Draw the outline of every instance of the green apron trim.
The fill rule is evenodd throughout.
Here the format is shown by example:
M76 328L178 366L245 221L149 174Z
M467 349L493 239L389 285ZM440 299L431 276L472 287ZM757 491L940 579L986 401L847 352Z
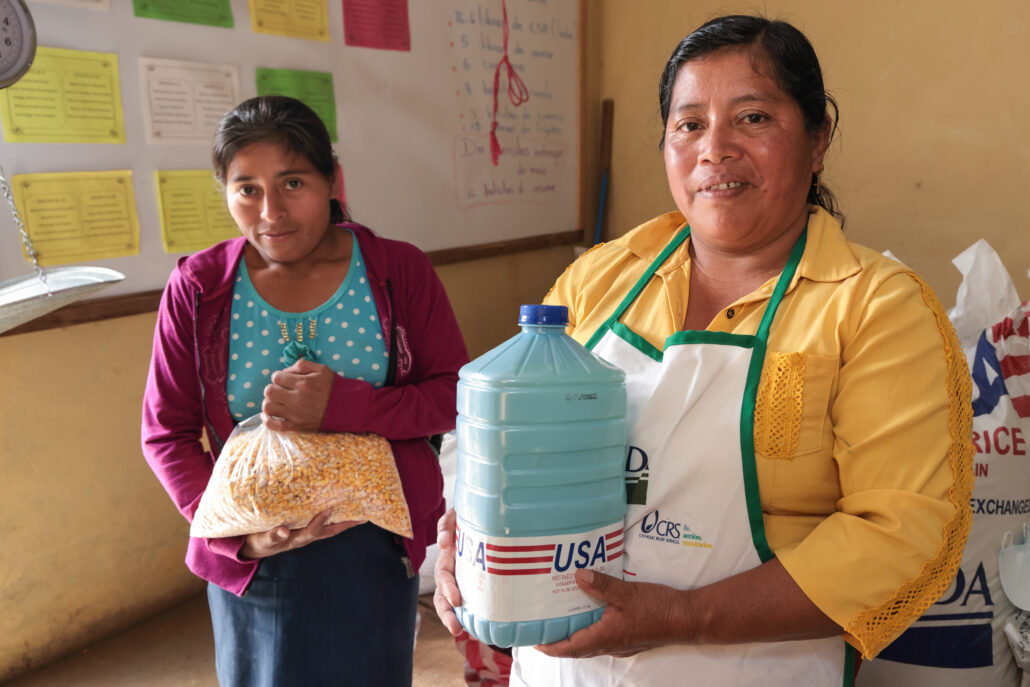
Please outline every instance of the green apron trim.
M763 563L774 557L765 534L758 483L757 466L754 450L754 419L757 396L766 350L766 342L757 336L749 366L741 409L740 426L740 441L745 497L753 544L757 554ZM771 301L767 308L773 305Z
M672 252L678 248L689 235L690 231L689 225L685 225L680 231L649 266L613 313L594 333L587 342L585 346L588 350L592 350L607 330L612 328L616 324L623 313L646 286L651 278Z
M773 554L765 534L758 483L757 466L754 450L754 419L758 389L766 355L768 337L772 322L784 295L796 271L807 242L807 226L795 243L767 305L755 337L756 341L748 372L741 412L740 438L745 494L754 547L762 563L772 560Z
M845 646L845 653L843 675L842 687L854 687L855 668L856 658L856 649L848 643L844 642Z
M753 349L757 340L754 335L746 335L723 332L699 331L679 331L669 336L665 342L665 348L675 345L686 344L703 344L730 345ZM646 339L621 322L615 322L611 327L612 333L616 335L642 353L659 363L663 362L664 354L663 350L654 346Z
M709 344L728 345L752 348L754 344L755 336L722 332L717 332L702 330L689 330L675 332L666 339L665 344L666 348L673 345L690 344Z
M662 362L663 356L663 352L654 346L647 340L620 322L616 322L611 325L611 331L641 352L658 362Z
M770 305L775 304L772 308L767 306L766 311L760 324L756 335L764 341L768 341L768 334L776 311L782 298L790 283L803 255L807 241L807 225L796 241L788 257L787 262L770 298Z

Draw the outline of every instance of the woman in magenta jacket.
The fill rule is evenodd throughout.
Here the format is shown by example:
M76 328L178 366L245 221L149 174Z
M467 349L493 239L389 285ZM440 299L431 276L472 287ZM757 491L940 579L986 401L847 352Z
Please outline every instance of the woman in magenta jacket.
M269 429L377 433L390 440L410 512L414 536L406 541L369 523L325 525L326 512L304 527L219 539L190 538L186 558L189 569L208 582L219 679L223 685L410 684L418 570L443 509L441 472L429 438L454 428L456 372L469 358L445 292L426 256L411 244L385 239L349 219L336 197L338 165L325 128L313 111L291 97L267 96L245 101L221 121L213 153L216 175L225 186L228 209L244 235L179 260L162 297L143 407L142 440L144 456L182 514L191 521L222 446L238 420L261 411ZM200 441L206 432L210 452Z

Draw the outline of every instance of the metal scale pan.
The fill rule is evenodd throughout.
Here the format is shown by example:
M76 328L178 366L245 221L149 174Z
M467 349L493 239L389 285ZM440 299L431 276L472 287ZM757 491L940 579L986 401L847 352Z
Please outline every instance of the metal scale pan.
M76 301L106 286L125 279L121 273L107 268L70 266L44 269L40 267L30 239L15 205L8 182L0 169L0 193L8 202L28 255L35 268L35 273L0 282L0 333ZM0 0L0 24L4 38L4 45L13 47L0 51L0 89L10 86L26 73L34 60L36 45L35 27L31 13L23 0Z
M35 275L31 274L0 282L0 334L8 330L83 298L104 287L124 279L124 275L114 270L100 267L53 267L46 270L46 284Z

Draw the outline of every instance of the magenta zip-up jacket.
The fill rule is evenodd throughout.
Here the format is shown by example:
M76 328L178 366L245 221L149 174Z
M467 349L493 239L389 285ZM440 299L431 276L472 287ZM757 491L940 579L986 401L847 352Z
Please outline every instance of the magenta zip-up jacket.
M443 512L442 477L437 456L426 438L454 429L456 416L455 394L459 368L468 361L468 353L444 289L425 254L411 244L379 237L361 224L346 223L354 233L363 256L390 361L386 386L377 389L367 382L335 376L321 430L339 432L375 432L390 440L413 525L413 538L403 542L415 571L424 560L426 546L436 540L436 522ZM181 513L191 522L221 448L235 426L229 410L226 390L231 302L236 272L246 240L238 237L179 260L164 291L158 313L151 363L143 401L141 437L144 456ZM185 562L193 573L237 595L243 595L259 563L239 556L243 536L214 539L190 538ZM211 452L205 451L200 440L206 431Z

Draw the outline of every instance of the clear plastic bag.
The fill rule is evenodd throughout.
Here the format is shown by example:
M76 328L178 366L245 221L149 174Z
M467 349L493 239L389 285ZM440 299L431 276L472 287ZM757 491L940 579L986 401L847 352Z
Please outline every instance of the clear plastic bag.
M280 432L267 429L258 414L239 424L227 440L196 511L190 530L191 536L216 538L268 531L283 524L292 529L304 527L317 513L332 509L327 524L350 520L367 520L387 530L408 538L412 536L410 517L389 441L379 435L319 432Z

